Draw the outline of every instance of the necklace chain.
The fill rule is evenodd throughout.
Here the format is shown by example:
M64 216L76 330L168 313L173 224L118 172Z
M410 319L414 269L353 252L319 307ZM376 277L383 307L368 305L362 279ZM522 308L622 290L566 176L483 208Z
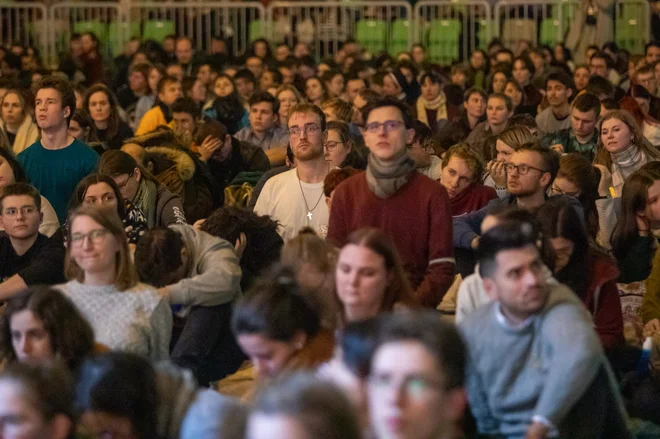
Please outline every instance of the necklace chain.
M322 197L324 196L323 191L321 191L321 193L317 201L312 208L313 209L310 209L308 204L303 190L301 181L297 171L296 169L296 174L299 184L300 189L307 211L307 216L309 221L311 221L312 217L312 211L316 209L316 208L320 202ZM329 171L329 167L328 165L328 169Z

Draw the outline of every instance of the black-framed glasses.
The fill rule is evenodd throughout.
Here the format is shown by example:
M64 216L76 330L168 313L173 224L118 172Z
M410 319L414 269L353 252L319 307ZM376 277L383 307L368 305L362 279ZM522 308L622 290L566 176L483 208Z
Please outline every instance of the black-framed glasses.
M323 146L330 152L334 151L337 147L337 146L345 143L346 142L327 141L329 142L325 142Z
M320 130L319 126L315 124L307 124L302 128L296 126L289 128L288 132L290 137L296 137L300 136L303 130L303 128L306 135L310 135Z
M129 181L134 174L134 170L133 172L129 173L127 179L122 183L121 184L119 183L115 180L115 182L120 190L126 187Z
M511 173L515 170L521 175L525 175L529 173L530 170L535 170L544 173L548 172L548 171L538 168L525 164L516 165L512 163L507 163L506 168L507 173Z
M553 185L551 189L552 194L555 195L565 195L574 197L578 198L580 194L579 191L571 192L565 192L555 185Z

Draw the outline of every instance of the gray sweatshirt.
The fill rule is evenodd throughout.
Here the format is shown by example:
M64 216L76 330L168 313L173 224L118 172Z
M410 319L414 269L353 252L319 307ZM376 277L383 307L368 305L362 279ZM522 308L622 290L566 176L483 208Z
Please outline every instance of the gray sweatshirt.
M184 279L167 287L170 293L171 304L214 306L228 303L234 300L241 294L240 281L242 273L234 247L227 241L198 230L189 225L172 225L171 228L182 236L189 258L189 271Z
M480 434L500 434L510 438L524 438L533 417L540 417L559 427L563 419L592 383L604 362L602 348L586 310L577 296L564 285L550 285L551 291L548 301L542 310L517 327L511 326L502 316L498 302L493 302L478 309L467 316L460 326L469 350L469 366L467 376L467 387L468 397Z

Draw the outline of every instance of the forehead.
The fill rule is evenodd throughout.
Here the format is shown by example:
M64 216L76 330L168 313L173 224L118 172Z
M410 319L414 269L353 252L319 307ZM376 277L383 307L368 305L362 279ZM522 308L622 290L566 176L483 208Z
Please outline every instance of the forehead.
M9 102L16 103L16 102L20 103L21 101L17 93L14 92L10 92L6 94L2 101L5 102Z
M250 107L253 109L271 111L273 110L273 104L269 102L262 101L254 104Z
M590 61L590 64L595 65L606 65L606 61L604 59L595 57L592 57Z
M314 113L308 112L294 112L291 116L288 122L289 127L296 126L303 126L307 124L311 124L314 123L320 125L321 121L320 116Z
M190 113L184 112L173 112L172 114L173 118L178 119L192 119L193 117Z
M602 123L602 129L609 128L619 127L623 127L626 126L625 122L615 118L611 118L606 120Z
M56 89L52 88L43 88L37 91L36 99L54 99L58 100L61 98L60 94Z
M530 264L539 258L539 253L537 248L532 245L529 245L523 248L503 250L497 253L496 259L497 265L497 270L505 272L520 266L525 266Z
M541 167L542 163L542 157L540 153L536 151L523 150L514 152L511 157L511 162L515 164L520 164L524 163L532 166Z
M547 85L549 87L555 87L566 88L566 87L561 81L557 80L551 80L548 80Z
M30 205L34 205L34 199L28 195L9 195L3 199L2 204L3 207L16 207Z
M402 113L399 108L392 106L387 106L374 109L369 113L368 117L368 121L374 121L397 120L403 121Z
M506 103L502 98L498 97L490 97L488 100L488 105L491 106L505 107ZM510 84L506 86L509 87Z
M438 362L434 356L426 347L416 340L401 340L387 342L378 347L375 353L372 366L375 372L383 373L386 372L408 374L423 374L425 375L442 373Z
M461 174L468 175L472 175L473 169L469 166L467 161L463 158L456 155L452 155L449 160L447 167L451 168Z
M107 96L106 92L99 90L101 91L94 92L91 96L90 94L89 100L107 100L108 98L108 94Z
M89 186L85 194L85 196L113 192L113 190L111 186L104 182L98 182L100 183L96 183Z
M596 119L595 111L594 110L590 110L586 112L583 112L577 109L578 108L573 108L573 112L572 113L574 117L585 120L592 120Z

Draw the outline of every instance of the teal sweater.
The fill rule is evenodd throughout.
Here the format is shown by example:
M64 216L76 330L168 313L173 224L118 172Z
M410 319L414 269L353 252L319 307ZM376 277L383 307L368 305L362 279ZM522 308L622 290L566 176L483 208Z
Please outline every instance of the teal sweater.
M598 373L604 358L601 346L588 313L576 295L563 285L552 285L548 302L540 312L533 316L521 327L513 328L504 322L497 302L480 307L467 317L460 326L469 348L469 365L467 377L468 399L481 434L499 434L509 438L524 438L533 416L542 416L558 428L571 408L585 392Z

